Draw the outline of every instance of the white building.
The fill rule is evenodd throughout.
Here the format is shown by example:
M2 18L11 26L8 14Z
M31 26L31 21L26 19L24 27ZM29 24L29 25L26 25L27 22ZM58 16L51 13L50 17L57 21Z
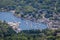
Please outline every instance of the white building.
M21 30L19 27L20 22L8 22L9 26L13 28L13 30L17 31L18 32L22 31Z

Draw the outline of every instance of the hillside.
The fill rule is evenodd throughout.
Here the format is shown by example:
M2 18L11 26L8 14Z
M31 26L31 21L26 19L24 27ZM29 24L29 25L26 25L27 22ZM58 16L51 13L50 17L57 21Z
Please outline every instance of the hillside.
M4 20L4 22L0 21L0 40L46 40L44 39L49 40L60 40L60 29L56 30L51 30L47 29L41 30L33 30L35 29L29 30L22 30L21 32L17 33L11 28L9 26Z
M2 20L0 21L0 40L60 40L60 0L0 0L0 12L4 12L4 14L0 15L0 19L4 19L5 21ZM24 21L22 20L21 21L23 21L22 23L22 27L26 28L25 25L23 25L23 24L25 24L25 22L28 22L28 23L26 23L28 25L28 23L29 23L29 26L26 26L29 27L30 26L31 27L31 25L30 25L31 23L30 22L38 23L37 22L40 23L40 22L44 24L47 24L48 28L45 29L42 29L41 31L39 27L41 27L41 25L39 25L39 27L37 27L38 25L36 25L34 24L35 26L34 27L36 26L37 28L39 28L39 29L22 30L18 32L16 31L15 30L18 30L16 29L14 30L12 27L12 26L8 25L8 23L6 23L6 20L9 21L9 20L13 20L10 24L13 25L13 26L16 28L15 26L14 26L15 25L15 23L13 23L16 20L19 19L18 21L20 21L20 19L19 18L25 19ZM13 16L11 15L11 17L10 16L11 13L9 14L8 13L5 13L5 12L14 12L12 14L14 13L14 15ZM29 22L28 21L25 21L25 20L29 20ZM19 17L17 18L17 17ZM7 19L5 20L5 19ZM1 14L1 13L0 13ZM6 14L6 15L5 14ZM8 15L7 14L8 14ZM5 16L4 15L5 15ZM15 17L14 17L15 16ZM10 18L11 18L11 19ZM12 18L13 18L13 19ZM13 23L13 24L12 23ZM14 25L13 24L14 24ZM32 27L33 27L33 26Z
M0 0L0 11L5 11L6 12L6 11L15 11L15 14L14 15L21 18L27 19L35 22L39 22L43 20L45 22L45 19L48 19L47 21L49 21L47 24L49 23L49 25L51 24L49 22L52 22L53 25L52 25L52 27L54 27L54 28L60 28L60 24L59 23L60 21L59 20L60 20L60 1L59 0ZM57 25L58 23L59 25ZM44 18L43 18L44 15ZM41 19L43 19L41 20ZM56 21L56 22L55 22ZM56 25L56 26L55 26ZM50 26L51 27L51 26Z

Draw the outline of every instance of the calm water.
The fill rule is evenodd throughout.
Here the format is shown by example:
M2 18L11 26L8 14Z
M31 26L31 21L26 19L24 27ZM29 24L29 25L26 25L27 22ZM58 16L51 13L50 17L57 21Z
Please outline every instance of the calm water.
M47 28L46 24L41 23L37 23L27 20L23 20L20 18L15 17L13 14L14 13L8 12L0 12L0 20L5 20L7 22L20 22L20 24L19 28L23 30L24 30L28 29L26 30L33 29L42 29Z

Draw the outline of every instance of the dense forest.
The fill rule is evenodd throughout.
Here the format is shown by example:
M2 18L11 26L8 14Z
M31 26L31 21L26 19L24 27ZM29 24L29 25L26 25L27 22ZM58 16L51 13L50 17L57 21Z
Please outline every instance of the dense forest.
M37 30L31 29L33 30L23 30L18 33L17 33L4 21L5 22L0 21L0 40L60 40L60 33L59 35L60 29L56 30L48 30L50 29L39 30L35 29Z
M0 21L0 40L60 40L60 24L59 24L60 23L60 0L0 0L0 12L8 12L8 11L15 11L14 15L20 18L21 17L21 18L24 18L33 21L35 20L38 21L38 19L42 19L43 13L45 18L49 19L49 20L53 20L53 22L56 22L57 19L59 25L59 29L58 30L51 30L47 28L42 30L36 29L36 30L32 29L31 30L22 30L22 31L20 31L19 33L17 33L5 21L2 22L2 21ZM55 20L55 21L54 21ZM53 24L54 24L54 23Z
M60 1L58 0L0 0L0 11L9 11L14 10L15 11L15 15L19 17L25 18L33 21L36 20L41 19L43 17L40 15L45 14L45 18L49 18L51 21L53 18L53 14L59 15L60 13Z

